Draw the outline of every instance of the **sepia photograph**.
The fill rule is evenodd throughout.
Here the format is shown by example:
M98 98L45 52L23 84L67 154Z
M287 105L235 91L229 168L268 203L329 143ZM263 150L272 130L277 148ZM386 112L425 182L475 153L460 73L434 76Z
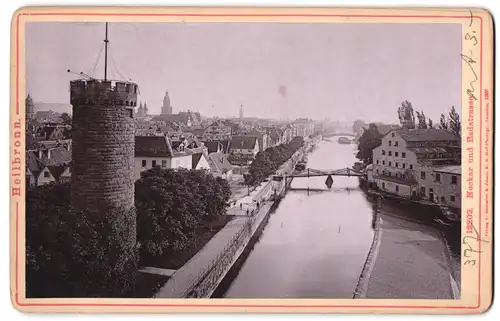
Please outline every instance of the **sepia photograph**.
M473 225L466 201L481 183L472 187L472 169L465 164L473 158L470 143L479 143L479 115L474 111L486 89L463 79L468 65L474 74L477 59L463 53L469 39L463 33L470 20L396 23L376 21L356 22L232 21L140 21L102 17L98 20L62 21L26 21L23 27L24 68L21 104L24 184L19 186L24 216L19 228L24 230L18 268L23 270L19 281L26 299L98 298L135 299L348 299L354 303L365 299L442 300L453 306L463 298L464 274L472 260L490 240L480 239L485 227Z

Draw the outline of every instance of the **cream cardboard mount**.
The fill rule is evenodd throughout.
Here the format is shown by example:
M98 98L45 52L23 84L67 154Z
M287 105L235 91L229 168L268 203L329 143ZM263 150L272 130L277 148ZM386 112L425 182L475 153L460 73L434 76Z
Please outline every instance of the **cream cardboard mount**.
M493 75L493 24L489 12L473 8L381 8L229 8L207 7L28 7L17 10L12 19L10 150L11 294L13 307L24 312L244 312L275 313L401 313L472 314L487 311L492 301Z

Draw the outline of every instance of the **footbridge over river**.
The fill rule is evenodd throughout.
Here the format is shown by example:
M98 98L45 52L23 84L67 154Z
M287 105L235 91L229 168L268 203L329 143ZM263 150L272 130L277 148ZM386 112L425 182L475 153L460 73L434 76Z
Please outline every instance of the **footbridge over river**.
M285 188L289 190L289 183L288 185L289 180L296 178L304 178L326 176L327 178L325 184L330 188L333 183L333 176L354 177L361 177L365 175L360 172L355 171L350 168L344 168L336 170L323 170L307 168L306 170L296 173L289 175L275 175L273 178L274 181L280 181L285 180Z

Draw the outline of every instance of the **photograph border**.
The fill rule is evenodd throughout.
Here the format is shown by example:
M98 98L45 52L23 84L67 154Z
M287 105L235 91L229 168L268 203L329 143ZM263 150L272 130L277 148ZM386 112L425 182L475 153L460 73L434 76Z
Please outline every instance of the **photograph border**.
M371 9L353 8L304 8L185 7L27 7L19 10L13 15L11 39L11 90L10 149L11 233L11 296L14 307L22 311L43 312L80 312L91 308L91 312L281 312L307 313L344 312L369 313L378 311L401 313L410 311L421 313L475 313L487 310L491 303L492 295L492 244L485 241L492 240L492 163L492 145L484 152L485 144L492 141L493 125L493 104L491 100L493 96L493 31L491 15L484 9L390 8ZM474 120L473 130L475 139L469 145L462 134L462 165L466 164L465 149L473 147L474 163L469 165L479 169L479 173L474 169L474 197L466 200L466 193L462 193L462 218L469 207L475 214L470 220L462 220L462 238L469 223L478 228L480 238L476 241L477 249L468 250L478 253L476 265L462 272L462 284L477 284L474 289L463 286L461 300L350 299L159 299L26 299L22 288L24 284L24 234L21 228L24 223L25 148L24 117L24 87L23 64L25 59L23 26L29 21L81 21L84 17L88 21L103 21L150 22L144 19L160 19L164 22L222 22L252 21L257 22L293 22L297 19L311 20L311 22L352 23L354 19L373 19L375 23L391 22L406 23L418 20L428 24L430 19L437 23L452 21L471 28L463 31L466 40L471 40L472 33L480 35L476 39L479 48L467 56L480 66L465 75L465 63L462 67L462 88L476 88L477 101L472 101L468 92L463 92L462 102L463 134L466 128L467 107L472 103ZM464 238L462 244L462 270L466 269L464 255L464 245L469 245ZM20 169L13 166L16 157L21 159ZM463 192L467 189L466 184L462 185ZM462 173L467 174L463 165ZM462 175L463 183L467 175ZM374 304L364 304L367 300Z

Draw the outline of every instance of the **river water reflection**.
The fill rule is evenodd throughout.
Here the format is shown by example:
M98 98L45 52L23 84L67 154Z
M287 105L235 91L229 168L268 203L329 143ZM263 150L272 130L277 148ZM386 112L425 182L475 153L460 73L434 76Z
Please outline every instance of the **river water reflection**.
M358 177L334 177L334 183L331 189L327 189L325 184L326 176L313 178L299 178L294 180L289 191L270 218L259 239L238 271L233 272L232 281L221 296L231 298L352 298L355 289L373 239L372 221L373 217L372 205L363 192L359 188ZM309 156L308 167L316 169L333 170L352 166L355 161L356 145L342 145L335 142L322 141Z

